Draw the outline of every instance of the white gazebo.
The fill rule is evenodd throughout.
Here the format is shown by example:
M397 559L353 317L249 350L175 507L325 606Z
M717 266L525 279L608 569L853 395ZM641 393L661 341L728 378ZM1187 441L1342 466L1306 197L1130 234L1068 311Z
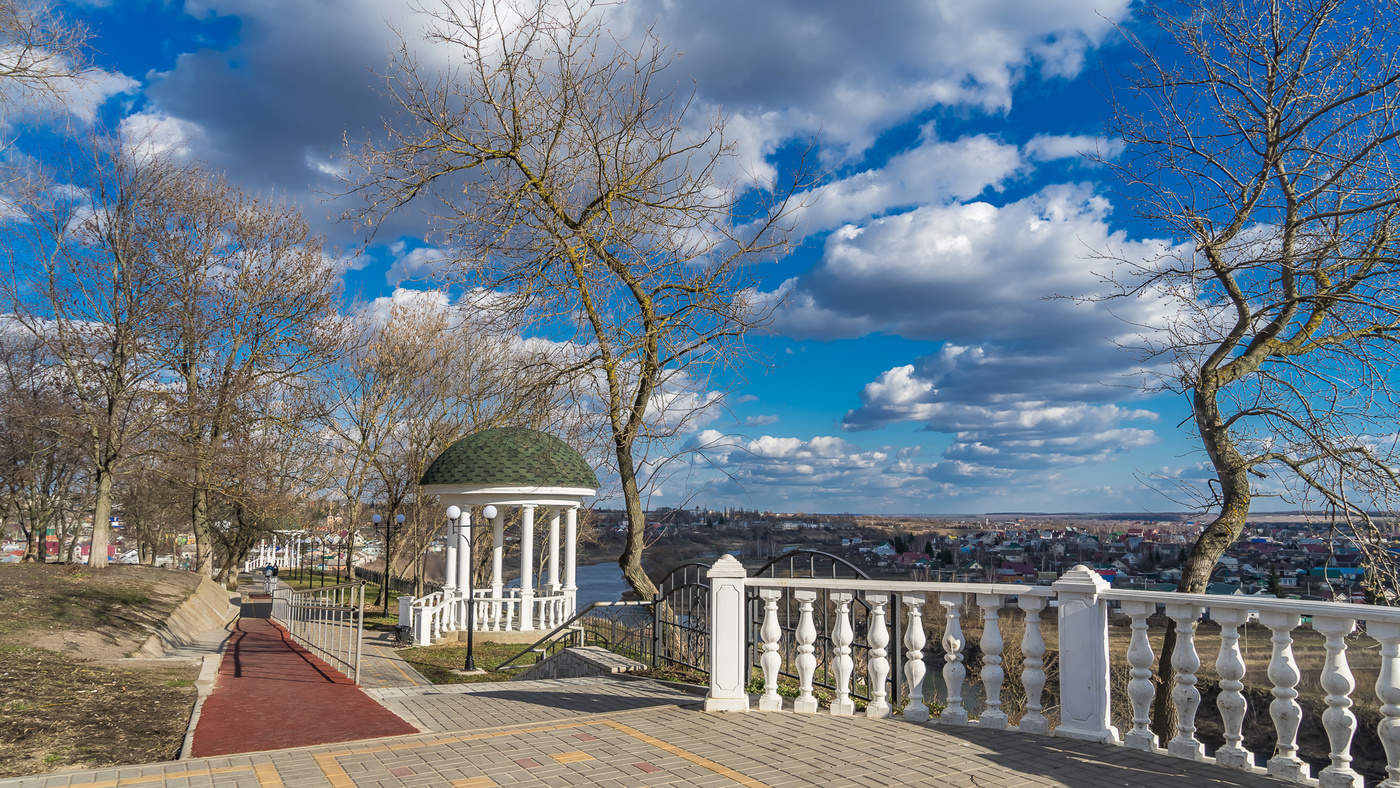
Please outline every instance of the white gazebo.
M449 517L445 582L442 591L408 602L401 596L400 621L411 618L415 643L426 644L473 625L476 631L513 632L547 631L563 623L576 612L576 579L577 511L584 501L596 493L598 482L592 469L578 452L553 435L525 428L497 428L479 432L456 441L434 460L420 481L425 495L436 495L456 518ZM517 587L505 588L503 571L505 519L510 508L519 508L520 581ZM478 523L491 525L492 547L489 587L472 588L469 566ZM535 577L535 523L548 522L547 563L541 577Z

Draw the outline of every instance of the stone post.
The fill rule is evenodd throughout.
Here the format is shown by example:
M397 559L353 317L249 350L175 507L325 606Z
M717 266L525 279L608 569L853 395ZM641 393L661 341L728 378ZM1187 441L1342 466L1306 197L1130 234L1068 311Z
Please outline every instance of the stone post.
M732 556L726 554L720 557L707 572L710 588L710 683L705 702L705 711L747 711L750 707L746 689L747 669L745 657L745 567Z
M1052 585L1058 597L1058 630L1061 710L1059 723L1053 735L1115 744L1119 742L1118 731L1111 724L1107 601L1099 595L1111 587L1098 573L1084 565L1076 565Z

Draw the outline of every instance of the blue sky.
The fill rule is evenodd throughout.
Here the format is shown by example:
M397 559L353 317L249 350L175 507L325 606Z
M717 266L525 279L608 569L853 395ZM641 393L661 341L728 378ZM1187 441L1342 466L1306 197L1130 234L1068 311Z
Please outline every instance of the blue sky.
M1189 475L1202 459L1180 422L1189 412L1180 398L1143 392L1139 358L1116 346L1158 315L1147 302L1083 303L1053 297L1097 293L1105 254L1142 254L1153 248L1153 228L1138 226L1107 169L1085 160L1083 151L1115 156L1118 145L1102 136L1128 53L1114 25L1135 26L1127 0L1069 0L862 4L849 2L678 0L665 4L630 2L607 8L610 27L622 41L648 26L679 53L674 77L694 86L703 107L723 109L749 171L783 173L793 148L814 140L825 177L798 220L802 245L788 257L758 270L762 292L785 298L768 335L753 339L757 357L733 380L712 381L725 401L686 441L717 447L692 472L665 481L653 503L681 501L799 511L933 512L1162 510L1180 508L1141 483L1153 474ZM60 6L92 27L101 79L77 107L120 134L224 170L243 187L288 196L341 249L354 250L362 239L335 218L343 206L332 199L345 138L362 139L391 111L373 75L388 62L394 26L413 42L422 21L396 3L373 0L112 0ZM401 218L345 273L348 294L368 301L429 284L434 241L410 218ZM23 146L41 138L37 117L17 119Z

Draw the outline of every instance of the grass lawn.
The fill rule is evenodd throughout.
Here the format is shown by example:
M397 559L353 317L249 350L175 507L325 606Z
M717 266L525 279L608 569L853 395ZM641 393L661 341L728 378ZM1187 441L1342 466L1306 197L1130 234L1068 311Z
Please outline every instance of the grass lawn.
M523 649L527 644L508 644L488 642L477 640L474 645L475 666L487 672L477 675L462 675L451 672L462 668L467 652L466 644L442 644L433 646L406 648L397 652L426 678L436 684L506 681L518 675L523 671L496 671L496 667Z

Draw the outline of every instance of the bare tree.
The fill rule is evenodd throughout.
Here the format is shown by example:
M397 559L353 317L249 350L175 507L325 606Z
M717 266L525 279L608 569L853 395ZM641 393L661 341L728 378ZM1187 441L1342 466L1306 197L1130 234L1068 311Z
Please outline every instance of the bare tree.
M0 108L6 108L17 99L31 97L60 102L65 91L83 78L88 32L82 25L71 22L55 11L50 3L39 0L0 0Z
M1338 513L1372 560L1366 583L1384 600L1400 589L1372 507L1388 505L1399 488L1392 379L1399 333L1400 165L1400 33L1393 6L1335 0L1276 0L1260 5L1202 0L1143 9L1155 24L1149 38L1132 38L1142 63L1133 98L1120 106L1116 121L1131 153L1116 164L1138 198L1141 212L1172 243L1171 252L1118 278L1128 294L1162 300L1174 318L1148 344L1153 356L1172 367L1165 386L1190 398L1195 431L1211 463L1208 506L1215 512L1186 559L1178 590L1202 593L1219 558L1240 536L1254 498L1283 495L1305 506L1318 503ZM1158 673L1168 677L1175 632L1169 632ZM1168 706L1162 689L1157 710Z
M404 117L388 124L385 142L362 152L364 214L371 223L410 203L437 203L442 239L486 286L509 291L553 336L577 336L569 359L538 373L592 383L628 516L628 537L619 562L631 587L647 598L656 590L642 567L648 446L677 432L677 387L703 392L709 369L741 356L743 336L760 316L749 301L747 263L781 245L786 190L747 194L757 205L752 216L740 215L738 186L725 181L733 159L720 114L701 119L689 96L667 90L671 55L649 34L633 47L616 40L602 27L602 10L587 2L555 4L440 0L426 10L429 44L448 50L454 66L439 75L401 46L388 85Z
M17 521L26 539L25 561L47 561L47 534L51 528L61 534L64 511L82 498L78 488L83 479L84 456L72 428L74 404L61 376L56 374L42 344L25 331L12 327L0 334L0 489L5 494L4 510Z
M158 230L157 256L165 274L164 305L150 347L177 382L163 390L173 434L167 436L179 462L171 463L190 492L190 522L196 537L197 571L212 573L213 542L209 533L209 496L225 482L213 478L238 415L245 430L259 431L266 427L257 417L276 421L278 413L249 411L246 400L260 401L262 393L275 390L284 398L288 387L310 389L309 377L330 362L336 341L331 332L339 303L339 286L330 261L298 211L290 205L254 198L230 186L223 177L190 169L178 180L165 183L163 221Z
M165 283L156 248L164 207L159 197L182 175L179 168L159 159L139 160L126 155L113 143L97 139L89 149L91 158L75 167L67 185L34 177L14 204L25 216L12 235L12 273L5 285L15 320L41 342L75 400L74 420L81 432L94 490L90 565L106 566L114 477L131 453L136 438L150 426L152 412L149 403L158 368L148 344L165 305Z

